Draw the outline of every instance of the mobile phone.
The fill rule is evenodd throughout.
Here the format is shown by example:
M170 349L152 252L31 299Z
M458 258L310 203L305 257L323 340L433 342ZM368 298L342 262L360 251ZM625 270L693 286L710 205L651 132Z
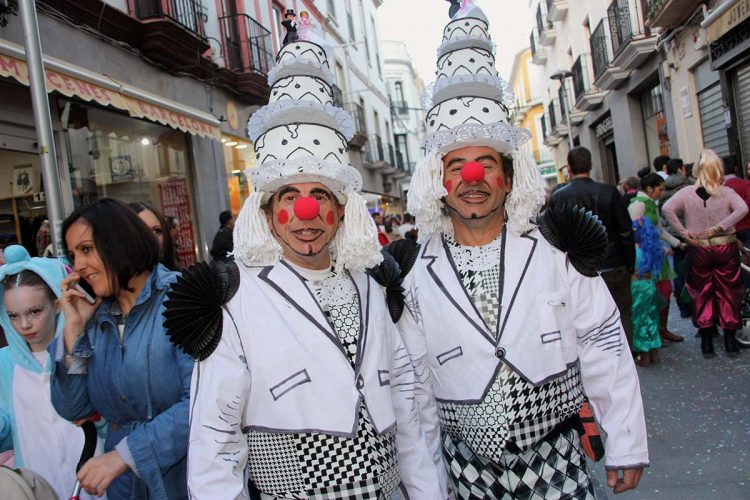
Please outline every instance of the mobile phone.
M75 287L77 290L83 293L86 299L90 304L94 304L96 301L96 295L93 290L90 284L83 278L82 278L76 283ZM65 265L65 269L68 276L74 270L67 265Z

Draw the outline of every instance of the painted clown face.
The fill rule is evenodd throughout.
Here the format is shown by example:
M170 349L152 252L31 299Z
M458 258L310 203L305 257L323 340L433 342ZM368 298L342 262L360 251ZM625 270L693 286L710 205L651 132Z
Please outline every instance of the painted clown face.
M340 205L331 190L322 183L299 183L284 186L272 196L270 208L266 211L269 225L274 236L284 250L284 257L294 264L311 269L322 269L330 265L330 246L340 226L344 211L344 207Z
M467 147L449 153L443 158L444 168L444 185L448 193L444 200L454 224L468 225L478 222L492 223L497 222L501 223L504 219L503 207L506 195L510 192L512 185L512 177L504 172L501 155L491 147Z

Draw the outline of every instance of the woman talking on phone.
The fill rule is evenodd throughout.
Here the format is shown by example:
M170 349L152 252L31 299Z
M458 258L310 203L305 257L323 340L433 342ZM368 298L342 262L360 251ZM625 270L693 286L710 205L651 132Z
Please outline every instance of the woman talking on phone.
M187 499L186 458L188 439L188 403L193 360L170 343L162 326L162 313L167 292L178 275L159 264L160 251L157 240L148 228L128 206L116 200L105 198L77 210L64 221L62 229L65 248L75 270L62 281L63 296L60 301L66 320L62 338L58 338L50 348L55 360L51 389L53 405L60 415L70 420L77 420L98 411L109 423L104 455L89 460L77 474L83 487L89 493L100 495L106 493L109 500L130 499ZM85 280L95 296L93 305L79 286Z

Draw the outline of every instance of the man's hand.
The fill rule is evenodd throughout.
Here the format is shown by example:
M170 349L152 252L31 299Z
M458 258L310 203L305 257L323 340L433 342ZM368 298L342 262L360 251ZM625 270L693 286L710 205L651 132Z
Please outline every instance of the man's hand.
M89 460L83 465L77 475L83 489L91 495L102 496L106 491L113 480L128 470L128 465L121 457L117 451L113 451Z
M639 482L643 472L643 468L632 468L634 469L616 470L609 470L606 472L607 478L607 486L613 488L613 494L618 494L636 488ZM623 475L620 477L620 472Z

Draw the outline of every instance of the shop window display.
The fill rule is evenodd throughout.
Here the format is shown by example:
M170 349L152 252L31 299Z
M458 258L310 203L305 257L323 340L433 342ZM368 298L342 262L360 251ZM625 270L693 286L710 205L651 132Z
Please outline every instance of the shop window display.
M223 147L230 202L230 207L233 214L238 214L245 201L252 191L252 181L249 175L246 174L246 170L254 168L256 164L255 152L252 142L234 136L224 135L221 140Z
M103 197L111 197L127 202L148 202L168 216L176 217L180 225L176 245L181 264L185 266L196 262L193 193L189 162L188 141L185 133L153 123L72 101L62 100L60 107L65 134L73 200L76 207Z

